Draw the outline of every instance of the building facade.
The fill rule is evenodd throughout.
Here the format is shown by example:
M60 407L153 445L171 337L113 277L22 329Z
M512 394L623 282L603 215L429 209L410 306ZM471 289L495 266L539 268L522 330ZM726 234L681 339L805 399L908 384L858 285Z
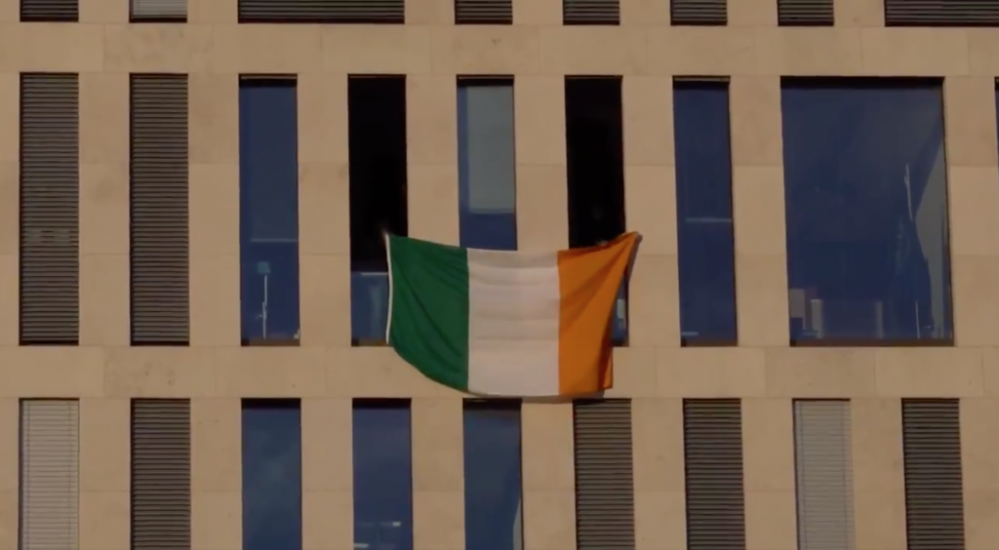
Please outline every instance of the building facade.
M0 0L0 550L72 549L323 550L809 550L996 549L999 533L999 153L996 107L999 59L999 8L927 8L902 0L472 0L286 1ZM600 398L563 402L474 400L425 380L383 344L387 289L381 230L457 245L542 252L594 243L628 229L644 237L615 318L615 387Z

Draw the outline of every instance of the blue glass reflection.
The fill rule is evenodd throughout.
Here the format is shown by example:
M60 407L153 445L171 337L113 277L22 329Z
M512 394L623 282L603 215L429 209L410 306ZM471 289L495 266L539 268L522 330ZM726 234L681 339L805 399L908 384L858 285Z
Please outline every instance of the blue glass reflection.
M240 122L240 221L241 259L241 312L243 341L280 340L293 341L298 339L299 327L298 171L297 158L297 122L296 89L293 81L250 81L241 82L239 100Z
M408 403L356 403L353 411L354 525L355 548L373 550L413 550L413 534L411 429L411 413Z
M885 341L950 340L952 333L946 182L941 85L937 83L874 84L869 81L859 85L791 81L784 85L782 94L790 327L793 340Z
M522 546L521 509L521 418L519 405L486 403L467 403L464 412L464 452L466 548L480 550L519 550Z
M302 550L301 451L300 408L297 401L275 401L271 402L263 401L244 401L242 413L242 446L243 550Z
M460 242L462 247L498 250L517 250L515 182L513 83L480 83L468 82L458 86L458 115L459 210Z
M352 336L355 343L362 345L369 345L386 342L386 337L389 293L389 283L388 274L383 271L351 271L351 310Z
M729 99L727 82L677 82L674 89L674 111L681 335L685 342L701 340L735 343L737 337L735 294L734 241L733 233L729 125Z

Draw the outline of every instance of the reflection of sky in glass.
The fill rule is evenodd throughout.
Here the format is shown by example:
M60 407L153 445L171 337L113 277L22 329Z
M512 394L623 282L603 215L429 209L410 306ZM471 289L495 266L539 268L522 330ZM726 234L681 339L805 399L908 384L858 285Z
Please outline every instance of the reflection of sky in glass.
M240 118L240 189L241 297L242 334L243 340L291 340L297 337L299 326L298 195L296 88L293 81L279 82L249 80L241 82L239 102Z
M300 408L297 402L268 403L264 402L244 402L242 416L243 536L243 550L302 550L301 454Z
M465 521L466 548L478 550L513 550L521 548L522 536L517 516L521 495L521 425L519 408L503 407L486 408L478 404L465 408L464 415Z
M674 110L679 265L681 334L686 340L736 341L734 246L732 217L731 173L728 88L726 83L712 82L685 82L676 84L674 92Z
M944 159L942 96L940 84L914 83L894 85L887 79L875 85L786 83L782 92L790 320L792 338L799 340L907 340L948 339L952 336L945 163Z
M370 550L413 550L412 504L411 412L408 403L391 403L387 404L357 403L353 412L353 443L354 535L355 547Z

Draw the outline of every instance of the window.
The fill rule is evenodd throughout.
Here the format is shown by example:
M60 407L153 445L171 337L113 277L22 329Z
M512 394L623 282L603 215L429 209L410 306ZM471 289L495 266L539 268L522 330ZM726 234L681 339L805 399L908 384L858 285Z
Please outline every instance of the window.
M778 25L783 26L834 26L834 0L778 0Z
M456 24L477 24L510 25L513 21L513 11L512 0L454 0L455 18Z
M935 27L999 27L999 1L994 0L958 1L939 1L928 2L924 0L884 0L885 26Z
M296 87L294 79L261 79L244 77L240 83L240 237L242 345L263 344L296 345L299 338L299 276L297 122Z
M855 549L850 411L850 402L845 400L795 400L794 405L794 427L798 540L798 550L825 550L829 548L851 550Z
M569 243L571 248L592 246L614 239L625 232L622 97L620 77L566 77L565 90ZM626 297L627 283L622 285L614 315L612 338L616 346L627 343L627 318Z
M388 310L388 289L387 260L384 236L385 231L404 236L408 233L407 208L406 92L405 76L381 76L375 77L351 76L348 81L349 137L349 164L352 344L357 345L384 345Z
M238 23L335 24L403 24L405 17L405 0L384 0L366 1L346 0L243 0L238 0Z
M300 400L252 400L246 399L242 404L242 530L243 550L302 550L301 420Z
M26 399L20 402L19 529L20 550L79 549L79 404L78 400Z
M723 26L727 24L727 0L670 0L671 18L671 25L678 26L694 25L701 26Z
M61 22L74 23L79 21L79 0L20 0L20 22Z
M458 83L458 143L460 226L460 243L461 247L497 250L517 250L514 138L514 123L513 84L511 79L460 79Z
M131 0L130 5L130 12L131 22L135 23L142 22L165 23L185 23L187 20L187 0Z
M620 25L620 0L563 0L563 25Z
M523 546L522 522L521 424L520 403L516 401L488 401L466 400L464 404L464 465L465 487L465 526L466 548L481 550L520 550Z
M353 412L353 443L354 544L356 548L404 550L413 550L412 457L411 410L409 400L355 400Z
M785 79L782 94L784 159L790 331L793 344L948 343L952 338L947 205L941 82L935 81L881 79Z
M723 81L694 81L678 80L674 85L674 110L680 301L681 342L685 345L710 344L736 344L737 338L734 250L729 123L729 100L728 83Z
M133 399L131 405L131 537L133 550L147 550L163 548L191 548L191 464L190 399Z

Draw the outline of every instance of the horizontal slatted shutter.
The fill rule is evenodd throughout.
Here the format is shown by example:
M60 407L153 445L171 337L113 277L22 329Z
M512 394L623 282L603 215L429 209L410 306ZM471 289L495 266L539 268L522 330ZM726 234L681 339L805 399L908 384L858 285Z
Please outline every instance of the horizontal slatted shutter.
M964 534L963 489L961 458L959 401L955 399L903 399L902 406L906 515L908 550L961 550L965 548Z
M727 0L671 0L671 24L675 26L680 25L703 25L722 26L727 24Z
M780 26L832 26L834 22L833 0L778 0L778 21Z
M808 400L794 402L795 454L798 532L798 550L854 550L853 489L849 401L840 400Z
M21 81L20 293L20 338L22 344L55 345L73 345L78 342L79 324L79 207L78 76L74 74L22 74Z
M578 550L631 550L635 549L632 426L630 400L614 399L595 401L578 401L574 403L575 467L576 483L577 543Z
M133 22L186 22L187 16L187 0L131 0L131 18Z
M133 75L131 88L132 114L131 143L131 276L132 344L167 345L185 345L189 342L188 223L188 92L186 75Z
M297 23L340 24L403 24L405 19L405 0L238 0L239 23Z
M21 0L20 9L20 18L22 22L77 22L79 18L79 0Z
M737 399L686 399L684 403L684 445L688 550L745 550L745 530L741 402Z
M620 0L563 0L563 24L568 25L619 25L620 19Z
M20 518L21 550L74 550L78 548L79 512L79 409L77 400L22 400L21 408Z
M887 26L945 26L966 27L999 26L999 0L885 0L885 21Z
M507 25L512 24L512 0L455 0L455 18L456 24L500 24Z
M135 399L132 403L132 441L131 448L132 480L131 484L132 550L189 550L191 546L191 480L190 401L186 399Z

